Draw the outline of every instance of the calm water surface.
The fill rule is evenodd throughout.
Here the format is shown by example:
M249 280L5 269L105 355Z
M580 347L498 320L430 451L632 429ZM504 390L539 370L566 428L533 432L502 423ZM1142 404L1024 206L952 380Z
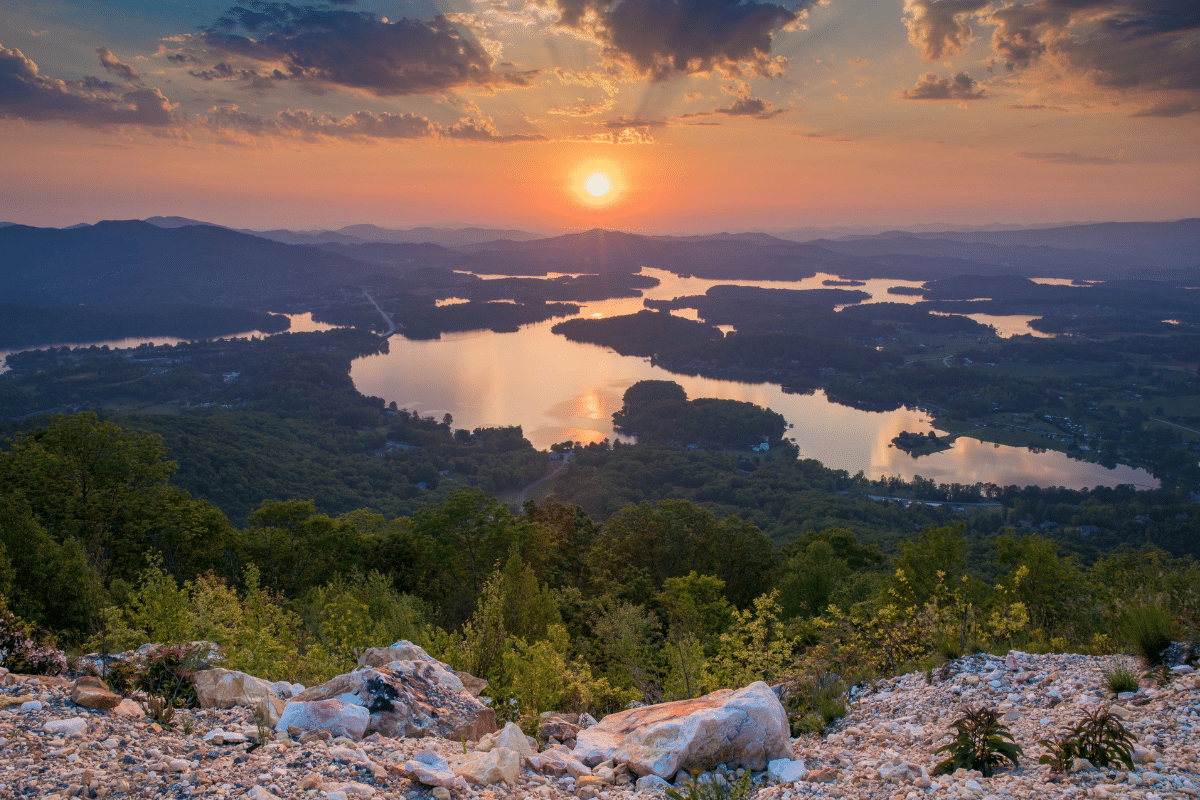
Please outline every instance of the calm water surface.
M620 408L624 390L643 379L674 380L692 397L714 397L752 402L784 414L803 457L815 458L826 465L875 478L882 475L921 476L940 482L1057 485L1077 488L1128 483L1149 486L1158 484L1150 474L1121 465L1113 471L1096 464L1074 461L1055 451L1041 453L960 438L950 450L916 459L888 445L900 431L931 431L929 417L918 411L868 412L828 402L822 391L809 395L785 394L778 385L756 385L674 374L650 364L647 359L624 356L602 346L571 342L549 332L556 320L522 327L518 332L499 334L488 331L445 334L438 341L409 341L398 335L389 340L389 352L356 359L350 373L358 390L426 415L453 414L455 428L521 425L527 438L539 449L566 440L586 442L620 438L612 428L611 415ZM702 294L715 283L793 288L820 288L827 274L797 282L717 281L676 276L656 270L643 270L663 282L644 294L649 299L669 299L683 295ZM636 312L644 307L640 297L582 304L581 316L600 318ZM917 284L905 281L875 280L860 288L873 294L873 301L913 302L913 298L885 294L888 286Z

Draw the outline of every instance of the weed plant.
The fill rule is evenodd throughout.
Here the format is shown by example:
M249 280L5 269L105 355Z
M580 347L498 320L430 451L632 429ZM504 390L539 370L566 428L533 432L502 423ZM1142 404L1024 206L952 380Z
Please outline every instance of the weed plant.
M715 780L701 781L695 777L682 783L686 793L682 793L676 789L667 789L665 795L672 800L738 800L747 796L752 788L750 775L748 771L738 781L722 783Z
M791 732L794 737L804 734L820 735L832 723L846 715L844 696L847 688L845 683L839 675L828 671L795 681L789 688L784 702L791 724Z
M954 741L938 749L937 753L948 752L949 757L937 765L937 774L951 774L960 768L977 770L985 777L991 777L997 768L1007 760L1016 766L1023 751L1014 741L1010 731L1000 720L1000 713L994 709L980 708L968 708L962 717L951 724L958 731Z

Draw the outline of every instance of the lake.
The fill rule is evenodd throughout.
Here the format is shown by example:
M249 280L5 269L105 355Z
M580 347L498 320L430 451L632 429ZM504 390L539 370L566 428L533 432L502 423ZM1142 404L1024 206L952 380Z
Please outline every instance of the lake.
M932 429L928 415L917 411L869 412L829 402L821 391L809 395L785 394L779 385L742 383L674 374L650 364L648 359L620 355L607 347L573 342L549 332L556 320L525 326L513 334L485 331L445 334L437 341L410 341L396 335L389 340L389 352L355 359L350 375L359 391L438 418L449 412L457 429L521 424L526 437L540 450L566 440L588 442L621 438L612 428L611 415L621 407L624 390L643 379L673 380L683 386L691 398L710 397L747 401L776 410L786 418L802 457L815 458L828 466L876 478L882 475L922 476L939 482L1056 485L1078 488L1131 483L1147 488L1158 484L1151 474L1121 464L1113 471L1093 463L1075 461L1056 451L1040 452L959 438L951 449L916 459L888 445L903 430L924 432ZM822 280L837 276L820 275L798 282L733 281L684 278L658 270L642 270L663 282L643 293L647 299L665 299L702 293L717 283L786 288L822 288ZM597 318L633 313L644 308L642 297L581 304L581 315ZM873 280L859 288L872 294L872 302L912 302L914 298L885 294L888 286L920 285L911 281Z

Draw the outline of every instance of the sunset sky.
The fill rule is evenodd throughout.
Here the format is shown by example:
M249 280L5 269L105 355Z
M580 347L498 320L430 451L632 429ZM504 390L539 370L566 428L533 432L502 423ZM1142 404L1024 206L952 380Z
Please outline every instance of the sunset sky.
M6 0L0 24L0 220L52 225L174 214L240 227L317 228L364 222L394 227L454 222L555 232L600 226L650 232L694 232L830 225L1155 220L1200 216L1200 3L1195 0L835 0L785 5L727 0L458 0L431 2L342 1L323 4L154 0ZM583 187L598 172L612 189L596 200Z

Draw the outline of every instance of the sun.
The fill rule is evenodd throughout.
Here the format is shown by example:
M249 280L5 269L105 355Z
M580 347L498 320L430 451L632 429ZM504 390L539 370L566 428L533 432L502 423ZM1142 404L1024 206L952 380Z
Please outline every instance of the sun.
M597 171L588 176L584 183L584 190L593 197L598 198L602 198L612 190L612 182L604 173Z
M576 204L583 208L597 211L611 208L623 203L629 186L623 165L614 159L603 157L593 157L576 163L569 171L565 188Z

